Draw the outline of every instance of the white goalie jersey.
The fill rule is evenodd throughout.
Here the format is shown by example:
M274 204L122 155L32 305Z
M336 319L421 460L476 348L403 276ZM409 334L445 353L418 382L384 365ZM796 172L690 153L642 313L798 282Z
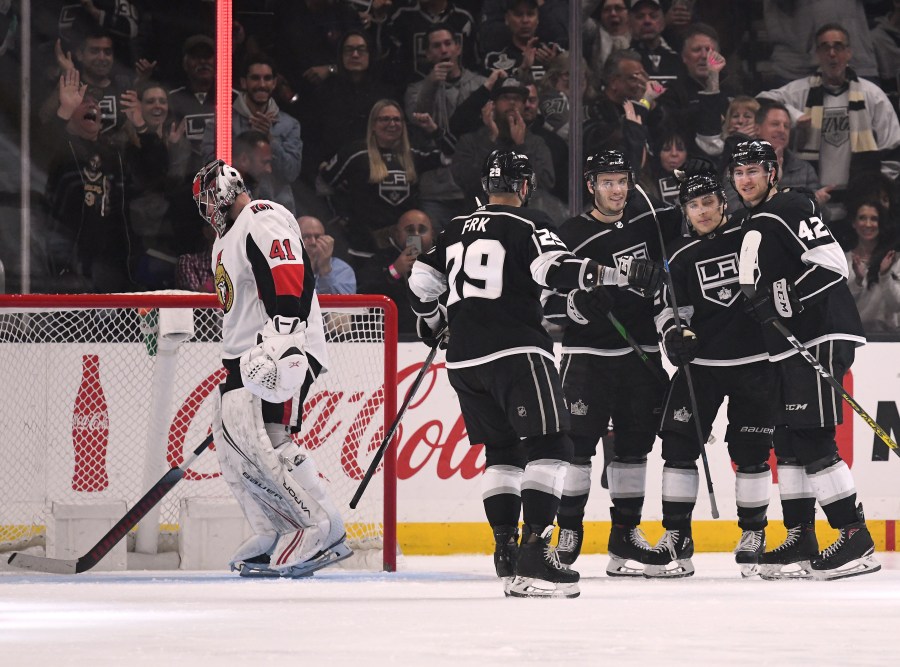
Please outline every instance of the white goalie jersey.
M238 359L258 343L257 337L268 321L276 315L299 318L307 323L305 353L321 365L324 373L328 364L322 316L314 286L314 277L304 264L304 253L299 226L291 213L281 205L267 200L253 200L243 209L227 232L214 243L211 260L217 296L224 310L223 333L223 358L228 361Z

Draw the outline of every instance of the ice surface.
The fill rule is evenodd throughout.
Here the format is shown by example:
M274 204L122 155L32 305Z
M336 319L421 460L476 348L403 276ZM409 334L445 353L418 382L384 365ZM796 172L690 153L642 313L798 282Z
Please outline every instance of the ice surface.
M174 572L87 573L68 577L0 570L0 662L4 667L80 665L130 667L142 665L240 666L273 665L519 665L688 665L897 666L900 662L900 553L881 553L882 572L835 582L767 582L756 579L742 580L730 554L699 554L694 558L697 574L689 579L662 581L612 579L605 576L606 556L581 556L582 596L574 600L525 600L504 598L490 556L404 557L399 573L359 573L323 570L308 580L247 580L226 573Z

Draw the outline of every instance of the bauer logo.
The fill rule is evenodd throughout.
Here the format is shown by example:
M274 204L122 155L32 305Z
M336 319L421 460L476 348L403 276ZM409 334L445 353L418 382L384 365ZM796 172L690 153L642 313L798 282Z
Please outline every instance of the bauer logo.
M738 283L738 256L736 252L696 263L697 275L704 298L723 307L728 307L734 303L740 295L740 291L735 287Z

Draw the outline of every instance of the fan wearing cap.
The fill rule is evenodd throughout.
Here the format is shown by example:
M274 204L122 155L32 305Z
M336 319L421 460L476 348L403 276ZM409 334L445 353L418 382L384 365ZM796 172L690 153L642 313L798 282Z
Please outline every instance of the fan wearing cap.
M736 470L735 489L738 523L742 533L734 554L744 576L754 575L759 555L764 551L766 518L772 480L768 462L773 437L776 406L772 389L776 381L775 369L769 362L762 336L754 321L744 310L737 269L742 238L740 216L727 216L725 194L712 164L695 162L685 165L695 171L675 171L680 180L679 201L692 233L668 245L669 267L674 295L664 286L657 306L656 325L669 359L677 368L689 363L697 401L697 414L691 408L689 391L683 372L679 371L673 378L663 409L661 427L663 468L662 481L663 537L645 567L645 576L657 578L688 576L694 573L691 522L699 485L697 461L700 455L695 418L705 438L709 437L716 414L728 397L726 443ZM676 302L684 329L675 327L673 308Z
M523 78L530 76L537 81L543 77L547 66L554 56L566 50L557 42L543 42L538 35L539 15L539 0L508 0L504 17L505 24L508 30L508 40L504 48L486 53L483 64L486 71L498 69L506 71L508 75Z
M847 285L848 267L844 253L822 218L821 212L813 196L778 188L777 155L768 141L754 140L737 144L728 167L729 179L748 210L739 267L746 290L754 292L747 309L760 322L770 361L777 362L779 411L777 416L774 444L779 470L779 485L788 535L784 544L760 557L761 573L768 578L831 578L875 572L874 547L857 496L852 474L838 451L835 439L836 426L842 422L841 398L771 322L784 326L833 377L841 379L854 361L856 347L866 343L857 307ZM820 504L831 526L841 531L837 543L819 553L814 528L815 501Z
M492 151L500 149L512 150L527 157L535 173L542 190L551 190L555 182L555 175L551 153L545 141L530 130L524 118L525 104L530 93L528 88L516 79L511 77L496 82L490 92L490 103L485 106L482 112L482 127L475 131L465 134L459 139L450 169L455 182L464 192L469 202L483 196L479 174L485 159Z

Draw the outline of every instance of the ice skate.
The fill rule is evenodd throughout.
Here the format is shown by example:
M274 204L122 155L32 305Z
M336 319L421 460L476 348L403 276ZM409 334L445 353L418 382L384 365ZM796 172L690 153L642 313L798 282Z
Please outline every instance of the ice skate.
M495 540L494 562L497 576L509 584L515 576L515 572L518 549L518 542L519 534L517 529L512 526L499 526L493 529Z
M647 556L652 553L652 547L647 541L641 530L635 526L628 526L613 523L608 544L608 552L610 559L606 571L608 576L631 576L638 577L643 576Z
M353 552L346 544L346 534L342 532L336 540L330 534L325 532L320 524L280 536L272 555L270 567L284 577L295 577L304 576L349 557Z
M548 526L540 535L532 534L527 527L518 551L515 579L505 585L505 595L515 597L562 598L574 598L581 594L578 584L580 577L579 573L561 565L555 549L549 544L554 526Z
M556 551L561 564L568 567L573 564L580 554L583 541L584 533L583 527L576 529L560 528Z
M667 530L646 558L646 563L643 574L647 578L680 578L692 576L695 571L691 559L694 553L694 545L690 528L686 529Z
M246 539L236 550L229 563L231 571L237 571L241 577L248 577L275 578L279 577L280 573L270 568L270 553L277 540L277 534L255 534Z
M882 567L874 557L874 543L865 523L861 504L857 510L859 521L840 528L838 539L811 560L811 569L814 578L820 580L833 580L877 572Z
M818 544L813 523L806 523L788 528L787 536L784 542L773 550L760 555L758 561L758 571L761 578L765 580L802 579L812 579L812 573L810 562L818 553Z
M765 552L766 540L764 530L744 530L737 546L734 551L736 563L740 566L742 577L746 578L754 576L758 574L758 565L759 557Z

